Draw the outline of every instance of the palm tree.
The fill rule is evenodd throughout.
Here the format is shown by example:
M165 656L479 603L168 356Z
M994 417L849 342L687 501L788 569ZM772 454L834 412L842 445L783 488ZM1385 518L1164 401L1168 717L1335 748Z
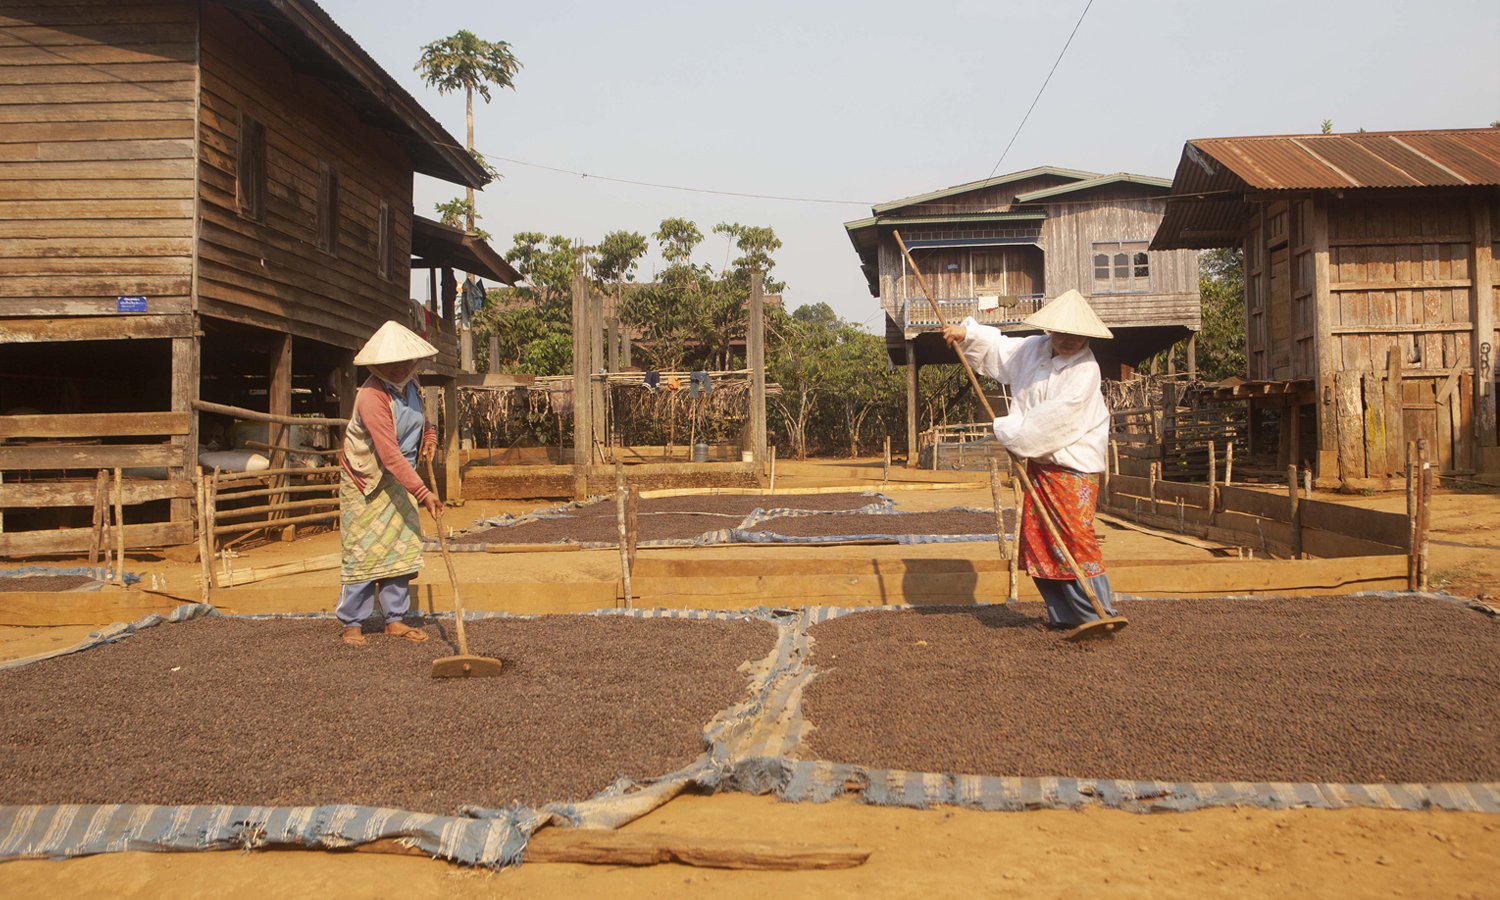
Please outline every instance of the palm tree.
M466 93L467 151L474 156L474 124L472 100L476 90L488 104L491 100L489 85L514 89L513 77L522 66L512 53L507 42L491 42L482 40L469 30L460 30L454 35L423 46L421 56L414 70L420 72L425 83L436 88L440 95L461 89ZM468 210L467 230L473 233L475 226L474 191L471 186L467 191Z

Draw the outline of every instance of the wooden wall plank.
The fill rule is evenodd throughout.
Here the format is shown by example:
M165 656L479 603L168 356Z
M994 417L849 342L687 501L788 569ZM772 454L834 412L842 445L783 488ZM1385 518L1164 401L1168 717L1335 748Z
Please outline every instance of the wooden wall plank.
M0 484L0 507L62 507L91 506L94 502L96 488L95 481L84 482L32 482ZM129 506L166 499L185 499L193 496L193 484L185 481L124 481L123 486L123 505Z
M136 412L132 413L105 413L58 415L22 415L0 416L0 439L15 438L57 438L165 435L187 434L191 426L191 414L184 412Z
M0 470L38 469L43 470L88 469L124 467L149 467L181 465L182 452L166 444L156 445L99 445L76 447L44 446L0 446Z
M0 557L32 556L41 554L85 552L89 549L93 534L92 527L41 531L0 533ZM139 549L183 545L193 542L194 533L192 523L169 523L128 524L124 526L124 541L127 549Z
M1388 474L1386 456L1387 434L1385 418L1385 400L1380 377L1375 372L1365 372L1362 376L1363 387L1365 455L1367 476L1374 478L1382 477Z
M93 317L71 317L44 319L7 319L0 331L0 344L17 343L135 339L166 339L193 336L194 325L191 316L146 315L116 315Z
M1316 528L1403 549L1409 545L1409 522L1404 514L1353 508L1348 505L1326 501L1300 499L1299 506L1304 528Z
M1364 450L1365 443L1363 421L1361 380L1359 372L1339 371L1335 377L1338 467L1341 481L1366 477Z
M1272 493L1246 488L1227 486L1220 486L1219 491L1219 507L1225 511L1246 513L1250 515L1286 522L1290 520L1289 501L1284 492ZM1112 476L1112 481L1119 476Z

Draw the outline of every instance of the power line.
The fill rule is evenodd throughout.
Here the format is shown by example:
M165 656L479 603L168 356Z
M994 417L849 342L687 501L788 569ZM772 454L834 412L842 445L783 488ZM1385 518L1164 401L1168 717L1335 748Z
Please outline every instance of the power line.
M519 165L604 181L670 190L779 201L867 206L872 205L867 201L859 201L836 199L770 195L692 187L651 182L593 174L501 156L484 155L487 160L492 159Z
M1011 148L1041 96L1076 34L1092 4L1093 0L1089 0L1042 85L1005 149L988 177L993 177Z

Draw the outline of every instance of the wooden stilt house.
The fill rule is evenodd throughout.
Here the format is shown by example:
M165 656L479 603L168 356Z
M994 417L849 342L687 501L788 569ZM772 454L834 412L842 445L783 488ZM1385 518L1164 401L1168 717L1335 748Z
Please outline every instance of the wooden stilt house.
M1153 251L1237 246L1244 251L1247 382L1227 391L1251 402L1252 445L1266 408L1277 410L1283 464L1310 464L1321 486L1385 487L1403 476L1407 441L1426 438L1440 472L1459 477L1500 478L1494 371L1497 315L1496 227L1500 219L1500 128L1465 130L1275 136L1192 140L1185 145Z
M871 217L844 223L871 292L884 310L888 352L893 363L907 365L908 465L917 464L917 372L920 365L958 363L957 358L941 339L937 320L893 236L899 231L935 295L946 319L956 322L971 314L1008 332L1032 333L1015 322L1036 311L1046 300L1074 288L1085 296L1116 338L1091 345L1106 378L1118 378L1144 359L1185 340L1191 342L1201 322L1197 253L1189 251L1156 252L1147 248L1166 208L1167 179L1124 173L1103 174L1055 167L1039 167L875 205Z
M95 469L121 467L127 472L125 537L129 548L183 544L193 539L190 503L199 436L194 402L202 400L281 414L347 415L357 381L352 354L383 321L412 319L413 172L478 188L490 178L456 141L312 0L80 0L64 4L4 4L0 9L0 512L0 557L86 549ZM452 382L457 364L451 302L430 337L443 352L428 383ZM427 266L459 265L473 250L461 235L447 257L440 240L428 241Z

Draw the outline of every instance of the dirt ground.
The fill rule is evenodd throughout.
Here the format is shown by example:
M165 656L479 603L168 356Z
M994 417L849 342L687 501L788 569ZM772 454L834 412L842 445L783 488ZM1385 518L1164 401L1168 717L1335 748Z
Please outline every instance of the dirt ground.
M1185 898L1487 898L1500 898L1500 820L1479 814L1215 809L1183 814L1140 815L1109 810L996 813L943 808L915 810L874 807L841 800L825 804L787 804L762 796L680 797L625 829L729 838L856 844L874 851L866 864L850 870L791 872L726 871L670 865L641 868L538 863L499 873L471 870L421 858L303 851L182 854L112 854L67 861L22 861L0 864L0 897L227 898L505 898L576 897L630 900L705 897L727 900L780 897L837 898Z
M852 803L786 804L763 796L680 797L626 829L713 837L855 844L875 850L867 865L845 871L777 873L737 872L666 865L647 868L537 864L502 873L472 871L425 859L350 853L288 852L108 855L68 861L25 861L0 864L0 896L195 897L590 897L647 900L678 897L1130 897L1500 898L1500 817L1439 812L1214 810L1144 816L1112 810L986 813L955 809L888 809ZM1433 497L1432 586L1466 596L1500 593L1500 494L1442 489ZM610 550L546 554L462 554L456 557L461 581L586 581L616 577L619 556ZM758 546L721 550L642 550L670 558L814 558L832 556L975 558L997 552L987 543L826 548ZM878 460L778 462L778 489L859 483L879 490ZM1105 559L1206 559L1208 552L1166 539L1100 525ZM0 627L0 658L15 658L75 643L94 628L71 626L54 628ZM290 543L273 542L246 552L242 565L267 565L338 552L337 534L325 533ZM990 506L987 486L951 490L892 490L900 510L931 510L957 505ZM126 566L190 596L197 563L139 555ZM465 527L480 517L547 504L522 501L472 501L448 512L447 526ZM267 585L315 589L337 595L338 572L331 570L276 579ZM1404 512L1404 495L1349 496L1319 493L1318 499ZM445 582L441 565L429 565L417 582ZM981 483L982 472L962 476Z

